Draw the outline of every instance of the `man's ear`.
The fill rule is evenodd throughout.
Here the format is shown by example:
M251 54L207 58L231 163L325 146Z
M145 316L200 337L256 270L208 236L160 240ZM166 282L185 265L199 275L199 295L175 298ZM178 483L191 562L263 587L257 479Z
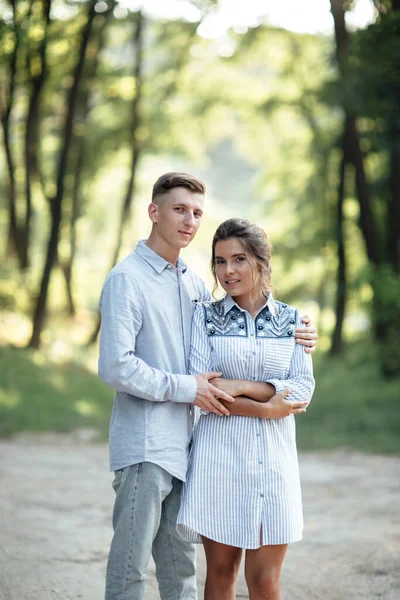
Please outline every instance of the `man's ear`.
M157 204L153 203L150 203L148 207L148 213L149 217L153 224L156 224L158 219L158 212L159 208Z

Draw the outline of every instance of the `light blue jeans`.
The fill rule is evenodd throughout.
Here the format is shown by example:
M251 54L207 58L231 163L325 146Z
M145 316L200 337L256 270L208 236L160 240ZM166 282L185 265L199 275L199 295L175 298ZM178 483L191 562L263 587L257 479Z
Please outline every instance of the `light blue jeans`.
M113 516L114 535L112 541L108 561L106 579L106 600L144 600L146 572L151 553L156 566L156 574L161 600L196 600L195 550L193 545L183 541L176 532L176 519L179 510L182 482L157 465L149 462L144 462L116 471L113 485L116 495Z

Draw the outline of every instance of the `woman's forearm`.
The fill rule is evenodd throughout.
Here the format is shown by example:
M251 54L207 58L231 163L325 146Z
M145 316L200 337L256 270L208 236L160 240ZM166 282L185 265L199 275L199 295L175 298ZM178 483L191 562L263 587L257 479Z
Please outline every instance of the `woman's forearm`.
M258 402L268 402L276 393L275 387L271 384L263 382L247 381L241 381L241 395L251 399Z
M250 398L242 396L237 396L234 403L226 402L220 399L220 401L229 411L231 415L245 416L254 417L259 417L264 418L268 417L267 411L267 407L264 402L254 400Z

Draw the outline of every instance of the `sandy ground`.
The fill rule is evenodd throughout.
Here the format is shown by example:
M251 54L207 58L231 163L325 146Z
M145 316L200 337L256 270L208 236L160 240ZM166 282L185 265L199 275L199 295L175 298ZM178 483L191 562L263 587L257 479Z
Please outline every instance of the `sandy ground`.
M22 436L10 441L0 441L0 600L102 600L106 559L111 533L110 519L113 501L112 476L107 471L107 446L89 443L84 433L70 435ZM344 451L332 453L304 454L300 456L306 526L303 541L290 547L284 565L282 578L283 600L292 600L399 600L400 593L400 458L362 455ZM159 599L152 565L149 567L146 600ZM203 598L204 558L201 547L198 553L199 598ZM238 587L237 598L248 598L242 575Z

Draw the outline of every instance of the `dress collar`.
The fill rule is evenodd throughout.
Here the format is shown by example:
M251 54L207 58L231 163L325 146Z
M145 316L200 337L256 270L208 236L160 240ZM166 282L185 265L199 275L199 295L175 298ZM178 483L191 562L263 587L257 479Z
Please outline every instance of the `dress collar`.
M261 312L266 306L275 318L277 315L277 309L275 300L273 296L272 292L268 292L268 297L264 305L260 308L258 312ZM225 314L235 305L240 311L245 312L234 300L228 293L222 300L224 306Z

